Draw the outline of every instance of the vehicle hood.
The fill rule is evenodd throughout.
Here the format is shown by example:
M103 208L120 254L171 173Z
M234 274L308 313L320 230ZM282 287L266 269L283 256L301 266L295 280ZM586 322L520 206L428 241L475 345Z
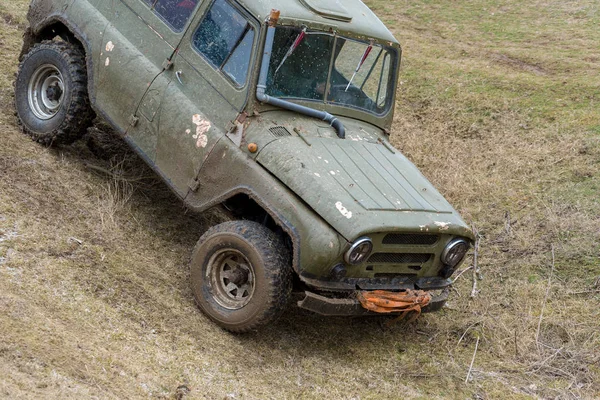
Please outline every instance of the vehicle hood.
M256 158L258 162L292 190L349 241L371 232L404 231L440 232L472 237L468 227L452 207L411 162L385 140L371 135L350 135L344 140L334 137L305 136L298 130L297 135L282 137L265 144Z

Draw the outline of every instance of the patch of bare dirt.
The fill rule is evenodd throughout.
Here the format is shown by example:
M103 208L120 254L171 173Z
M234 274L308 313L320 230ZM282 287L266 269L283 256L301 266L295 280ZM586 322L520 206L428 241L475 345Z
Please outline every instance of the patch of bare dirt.
M498 53L492 53L490 56L493 61L499 64L511 67L511 68L532 73L539 76L545 75L549 74L548 70L538 64L528 62L515 57L504 54Z
M19 22L17 18L9 13L5 12L1 12L0 14L0 18L7 24L12 26L15 27L20 30L24 30L26 28L26 24Z

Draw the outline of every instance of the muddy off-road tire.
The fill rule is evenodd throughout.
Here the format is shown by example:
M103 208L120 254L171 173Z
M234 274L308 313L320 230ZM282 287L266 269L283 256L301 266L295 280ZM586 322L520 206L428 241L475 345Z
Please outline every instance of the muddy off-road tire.
M85 57L81 50L74 44L60 41L44 41L33 46L24 56L20 64L15 84L15 108L23 130L36 141L44 145L59 144L69 144L80 138L85 132L92 119L93 113L90 106L87 88L87 77Z
M292 283L292 275L289 252L282 239L269 229L257 223L249 221L229 221L211 228L200 238L194 250L191 262L191 280L192 288L197 304L206 315L226 330L239 333L246 332L267 324L276 319L285 308L291 295Z

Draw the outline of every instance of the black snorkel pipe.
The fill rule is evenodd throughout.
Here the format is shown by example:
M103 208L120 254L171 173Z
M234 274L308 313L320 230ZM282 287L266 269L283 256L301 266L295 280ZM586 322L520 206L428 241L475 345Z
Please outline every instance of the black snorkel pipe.
M261 102L299 113L322 120L330 124L337 132L338 137L345 140L345 127L341 121L327 112L317 110L277 98L266 95L266 85L270 61L272 52L275 30L280 14L279 10L272 10L268 22L267 34L260 72L256 95L257 99Z

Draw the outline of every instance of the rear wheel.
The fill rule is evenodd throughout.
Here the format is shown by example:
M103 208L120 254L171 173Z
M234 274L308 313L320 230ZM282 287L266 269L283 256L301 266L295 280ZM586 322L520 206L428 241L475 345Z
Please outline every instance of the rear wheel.
M76 45L60 41L44 41L33 46L29 52L25 54L19 68L15 85L15 107L24 132L40 143L47 145L54 144L69 144L81 137L90 123L93 115L89 102L87 87L87 75L84 55Z
M249 221L230 221L212 228L201 237L193 253L191 264L192 289L197 303L204 313L223 328L233 332L246 332L271 322L279 316L287 304L291 295L292 279L289 253L281 238L267 228L257 223Z

